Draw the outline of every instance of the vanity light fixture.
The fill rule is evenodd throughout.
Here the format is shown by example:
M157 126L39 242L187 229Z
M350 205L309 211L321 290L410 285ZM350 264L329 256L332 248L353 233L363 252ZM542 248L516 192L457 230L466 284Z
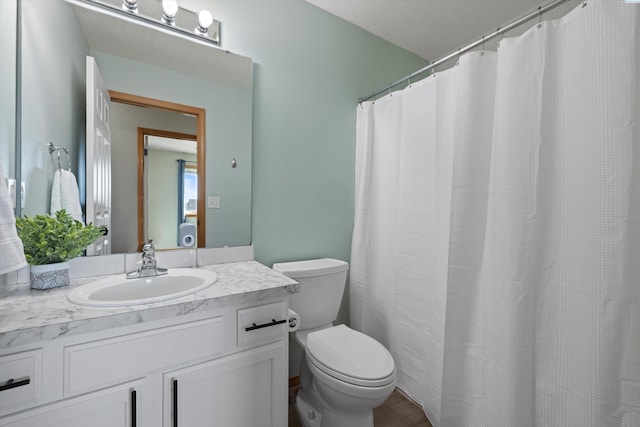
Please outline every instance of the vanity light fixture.
M209 28L213 22L213 18L210 12L206 10L201 10L198 15L198 23L195 29L195 33L198 35L205 36L206 38Z
M85 7L89 9L98 9L113 16L114 14L126 20L138 21L147 26L153 26L165 32L169 31L194 40L200 43L205 42L220 48L221 43L220 36L221 22L214 19L209 11L202 10L199 14L192 10L178 5L179 0L64 0L81 7Z
M123 0L122 5L122 9L128 12L133 13L138 13L138 7L137 0Z
M162 8L163 12L162 17L162 22L168 25L173 26L175 25L175 18L178 11L178 4L176 0L162 0Z

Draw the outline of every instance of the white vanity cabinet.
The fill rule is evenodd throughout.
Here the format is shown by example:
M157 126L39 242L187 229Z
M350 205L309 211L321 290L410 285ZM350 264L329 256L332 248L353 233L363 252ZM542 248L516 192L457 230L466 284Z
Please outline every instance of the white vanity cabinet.
M28 410L0 419L0 425L10 427L94 427L132 427L144 425L136 421L141 418L137 413L136 396L143 388L139 382L132 382L98 391L77 397L62 400L58 402Z
M287 297L239 306L226 307L154 321L54 339L24 348L0 350L0 386L8 381L29 377L29 384L0 392L0 426L23 427L100 427L199 427L203 426L244 427L286 427L288 416L287 402L288 364Z
M287 394L282 392L281 378L284 367L281 365L286 347L284 341L276 343L182 369L166 373L164 377L164 427L185 426L204 426L203 420L211 420L206 426L270 427L287 426ZM275 408L285 409L279 411Z

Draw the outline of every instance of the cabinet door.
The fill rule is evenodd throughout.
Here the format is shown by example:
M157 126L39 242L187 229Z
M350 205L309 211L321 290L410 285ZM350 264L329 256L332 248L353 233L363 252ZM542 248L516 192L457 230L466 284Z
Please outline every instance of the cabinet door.
M287 423L287 341L282 341L273 344L170 372L164 374L164 427L170 427L286 427Z
M138 427L143 427L143 417L140 412L138 403L141 390L141 382L135 382L109 388L104 390L46 405L0 419L0 426L7 427Z

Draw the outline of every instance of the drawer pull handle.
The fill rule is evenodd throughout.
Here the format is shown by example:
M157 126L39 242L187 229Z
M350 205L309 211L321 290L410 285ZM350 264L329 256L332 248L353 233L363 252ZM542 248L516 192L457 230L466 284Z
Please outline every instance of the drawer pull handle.
M245 331L250 331L267 327L269 327L285 323L288 321L285 319L276 321L275 319L271 319L273 320L271 322L258 325L255 323L251 324L253 326L245 327Z
M15 388L23 386L30 384L30 379L28 376L27 378L19 380L15 380L12 378L6 381L4 384L0 385L0 391L4 391Z

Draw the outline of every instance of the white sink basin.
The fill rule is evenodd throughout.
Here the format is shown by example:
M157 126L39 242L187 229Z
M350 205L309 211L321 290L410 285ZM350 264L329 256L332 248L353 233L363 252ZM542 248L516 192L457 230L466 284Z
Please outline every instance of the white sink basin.
M160 276L153 276L141 278L129 279L122 275L100 279L72 290L68 296L69 301L75 304L87 306L124 306L150 303L177 298L203 290L212 285L217 279L217 273L202 269L176 268L169 270L168 274Z

